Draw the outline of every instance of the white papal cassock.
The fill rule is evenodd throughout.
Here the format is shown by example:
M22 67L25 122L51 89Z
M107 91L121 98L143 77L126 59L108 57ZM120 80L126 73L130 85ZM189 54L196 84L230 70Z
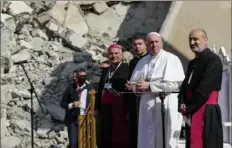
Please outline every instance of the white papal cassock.
M130 80L132 82L136 82L142 80L148 81L152 92L157 92L156 94L150 94L146 93L142 94L140 104L139 115L138 144L138 148L162 148L162 133L161 102L159 98L158 92L163 91L170 92L178 89L182 82L185 76L182 65L178 57L172 54L161 49L158 55L154 56L148 55L140 60L136 66L134 71ZM177 94L172 93L166 96L164 103L165 103L165 110L166 144L166 148L176 148L179 138L181 129L181 125L183 120L182 115L178 111L178 101Z

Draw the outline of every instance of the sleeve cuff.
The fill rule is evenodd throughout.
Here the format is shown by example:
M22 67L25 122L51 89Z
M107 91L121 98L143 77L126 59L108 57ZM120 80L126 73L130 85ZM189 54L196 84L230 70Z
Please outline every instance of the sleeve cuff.
M69 103L68 105L68 109L72 109L73 107L73 103Z
M160 89L157 87L155 86L157 85L156 82L148 82L149 84L149 88L151 92L154 92L158 93L159 92L164 90Z

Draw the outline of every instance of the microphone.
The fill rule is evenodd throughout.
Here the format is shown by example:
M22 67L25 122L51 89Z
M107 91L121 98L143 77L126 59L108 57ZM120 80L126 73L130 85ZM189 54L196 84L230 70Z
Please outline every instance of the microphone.
M25 63L29 63L28 62L27 60L22 60L24 61L14 62L15 65L20 65Z

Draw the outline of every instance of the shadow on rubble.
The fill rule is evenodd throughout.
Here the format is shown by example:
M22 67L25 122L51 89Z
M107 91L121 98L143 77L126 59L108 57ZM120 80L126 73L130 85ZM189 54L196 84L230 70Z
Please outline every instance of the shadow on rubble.
M39 98L43 107L45 114L42 119L36 116L35 118L37 122L35 125L37 130L38 137L47 135L48 137L54 135L56 132L56 136L61 138L56 138L56 142L52 142L56 145L59 144L64 144L67 142L68 138L66 127L63 121L65 114L65 110L60 107L60 103L66 88L71 82L71 75L73 71L79 68L85 68L88 72L88 80L93 83L93 87L97 87L97 83L101 74L98 64L93 63L91 55L87 53L83 52L73 52L73 59L70 59L70 62L65 62L57 66L52 72L49 76L45 77L43 81L43 85L45 85L44 91L39 95ZM41 109L37 107L37 115L42 115ZM49 147L51 143L48 143L47 147ZM40 140L43 141L43 139Z
M170 7L172 3L171 1L148 1L144 2L136 2L130 5L130 7L127 12L125 19L121 25L120 24L120 28L117 33L117 36L119 39L118 43L124 47L124 51L131 51L131 47L132 39L133 35L137 32L147 34L151 32L159 32L166 17L168 13ZM179 57L183 65L184 69L186 69L188 61L186 57L185 57L174 47L167 41L163 40L164 48L165 50L174 54ZM122 6L123 5L127 6L128 4L122 2Z
M81 52L73 52L73 60L61 64L51 73L49 77L44 80L45 89L44 90L39 97L39 98L45 106L44 109L47 113L44 119L37 121L41 124L37 127L39 132L39 131L48 133L52 131L56 132L59 137L66 137L64 138L59 138L53 143L67 143L61 139L67 139L67 134L64 129L65 127L63 123L64 115L65 114L64 110L60 108L60 102L64 92L67 86L70 81L71 76L71 72L79 67L87 69L89 72L89 80L95 84L95 88L97 88L97 83L98 83L101 72L97 64L94 64L91 55L87 53ZM120 26L116 36L119 38L118 43L122 45L126 49L124 50L130 51L131 38L135 32L139 32L148 33L154 31L159 32L162 25L168 12L171 2L151 1L145 2L138 2L131 4L129 9L127 13L127 17ZM182 56L174 47L167 42L164 42L164 49L173 53L178 56L182 60L183 65L186 69L187 59ZM132 34L127 34L125 40L125 33L128 32L128 29L133 29L129 31L134 33ZM130 28L134 25L135 26L143 26L139 28ZM97 123L97 130L101 126ZM144 18L146 16L150 16L150 19ZM143 19L143 21L138 21L138 19Z

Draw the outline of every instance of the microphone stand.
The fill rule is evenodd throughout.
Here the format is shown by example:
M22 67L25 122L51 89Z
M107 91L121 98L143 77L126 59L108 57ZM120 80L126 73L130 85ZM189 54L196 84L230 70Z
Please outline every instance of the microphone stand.
M30 83L30 87L31 101L31 112L30 110L31 118L31 148L34 148L34 138L33 123L34 120L33 115L34 111L33 110L33 93L35 94L36 98L39 103L42 113L45 114L40 102L38 98L38 96L34 89L34 87L28 76L27 71L26 71L24 66L23 63L18 64L22 66L20 67L22 67L25 74L27 78L29 83Z
M166 148L166 144L165 139L166 135L165 137L165 106L164 101L167 93L165 92L159 92L159 96L161 101L161 109L162 123L162 131L163 135L162 133L163 148ZM169 92L172 93L180 93L177 91L172 91L174 92Z
M159 92L159 96L161 101L161 109L162 125L162 136L163 148L166 148L166 144L165 139L166 135L165 137L165 106L164 102L167 92ZM117 94L117 95L120 94L126 94L130 93L128 94L133 93L134 95L134 92L119 92L115 90L112 88L111 89L112 93ZM167 94L174 93L180 93L177 91L172 91L174 92L170 92ZM139 94L143 94L145 92L138 92ZM148 94L153 92L147 92Z
M161 110L162 124L162 134L163 148L166 148L165 137L165 108L164 101L165 97L166 97L164 92L160 92L159 95L161 102Z

